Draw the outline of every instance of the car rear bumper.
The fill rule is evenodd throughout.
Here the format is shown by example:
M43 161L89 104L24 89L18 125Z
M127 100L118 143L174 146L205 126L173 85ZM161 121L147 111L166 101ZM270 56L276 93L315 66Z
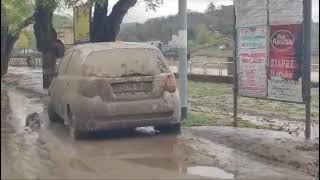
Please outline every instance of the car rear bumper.
M77 119L78 129L82 130L83 131L87 131L108 130L124 129L140 127L150 126L171 125L179 124L180 122L179 120L173 117L160 117L150 118L152 117L138 119L132 118L134 119L130 119L130 117L125 118L127 119L111 119L107 120L103 119L98 119L84 120Z
M71 106L72 111L77 118L79 122L80 129L97 130L105 130L116 129L131 128L147 126L154 126L176 124L180 123L181 111L180 107L180 103L178 93L166 93L162 98L154 99L149 99L138 101L116 102L103 102L101 99L97 98L90 99L86 98L78 98L78 102L82 102L75 106Z

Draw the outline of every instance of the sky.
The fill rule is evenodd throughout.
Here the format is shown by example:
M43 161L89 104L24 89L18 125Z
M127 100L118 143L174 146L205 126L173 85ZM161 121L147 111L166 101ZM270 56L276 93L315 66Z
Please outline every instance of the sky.
M157 17L172 15L174 15L178 13L178 0L164 0L164 4L159 8L158 8L156 12L152 11L150 11L146 12L145 4L143 2L139 2L136 6L129 10L128 14L125 17L124 22L143 22L150 18ZM231 5L233 4L233 0L188 0L188 9L199 12L204 12L210 2L214 2L216 6L224 5ZM312 0L313 5L312 3L313 13L312 11L314 21L319 22L319 0ZM110 0L110 1L112 5L118 0Z
M124 17L124 22L128 23L131 22L138 22L142 23L151 18L158 17L173 15L177 14L178 12L178 0L163 0L164 4L159 7L156 12L151 10L147 11L145 5L142 1L143 0L138 0L138 4L129 10L128 14ZM210 2L213 2L216 6L227 5L231 5L233 4L233 0L187 0L188 2L188 9L192 11L200 12L204 12ZM313 21L318 22L319 22L319 0L312 0L312 11ZM110 11L113 6L118 0L109 0L109 5Z

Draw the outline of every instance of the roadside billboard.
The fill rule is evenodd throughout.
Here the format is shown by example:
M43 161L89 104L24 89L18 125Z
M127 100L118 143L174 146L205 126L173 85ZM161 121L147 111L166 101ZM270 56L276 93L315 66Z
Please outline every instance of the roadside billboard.
M304 103L303 88L303 81L304 77L303 66L305 65L303 53L304 49L303 42L303 0L296 0L294 3L289 0L236 0L235 4L237 40L236 54L239 96L243 96L293 102Z
M83 4L78 6L73 9L74 13L74 43L76 44L89 42L90 40L90 27L91 11L91 7L87 4Z

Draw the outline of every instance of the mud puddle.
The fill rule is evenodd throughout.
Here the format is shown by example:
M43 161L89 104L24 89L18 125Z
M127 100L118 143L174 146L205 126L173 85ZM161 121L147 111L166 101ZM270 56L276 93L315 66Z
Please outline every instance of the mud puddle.
M295 137L304 138L305 138L305 133L304 135L305 129L305 123L302 121L290 121L274 118L267 118L255 116L245 115L241 115L241 118L245 119L254 124L269 129L280 131L284 131L291 135ZM311 138L313 139L317 137L319 137L319 124L311 123Z
M267 179L295 177L304 177L304 179L310 179L307 174L284 167L274 166L276 162L266 162L250 157L248 153L265 154L263 150L258 152L252 150L268 149L264 146L272 147L272 143L259 145L262 136L258 138L251 135L258 133L253 132L246 136L244 132L237 134L238 131L232 132L228 129L192 129L184 130L182 136L162 135L154 131L152 127L140 128L136 131L120 132L113 133L109 132L100 132L90 139L79 141L75 141L70 138L68 130L63 124L49 122L43 100L35 96L30 96L24 92L17 91L13 89L1 89L1 173L1 178L6 179L80 179L154 179L154 177L161 179L198 179L202 178L211 179L244 179L263 178ZM34 131L25 127L26 118L34 112L38 113L41 121L41 129ZM289 153L270 148L267 152L272 156L274 152L281 155ZM313 156L302 156L308 160ZM249 151L245 151L245 147L250 147ZM258 144L253 149L251 144ZM206 137L206 139L198 138L200 136ZM193 133L200 131L198 135ZM285 156L290 160L291 156ZM297 154L295 150L292 154Z
M112 178L129 179L133 178L144 179L149 179L153 177L157 177L165 179L172 179L181 178L186 179L193 178L199 178L202 176L189 174L181 169L189 167L188 162L183 161L184 157L190 155L185 153L180 137L168 135L159 135L154 131L152 127L144 128L140 128L135 131L108 133L104 136L103 132L96 134L96 137L81 141L75 141L70 138L68 130L63 124L49 122L43 102L36 97L28 97L21 92L13 89L1 89L2 102L1 107L1 112L5 112L1 119L1 164L2 178L7 179L46 179L50 178L59 179L72 179L80 177L84 179L101 179ZM33 113L38 113L42 122L40 130L34 131L25 126L27 117Z

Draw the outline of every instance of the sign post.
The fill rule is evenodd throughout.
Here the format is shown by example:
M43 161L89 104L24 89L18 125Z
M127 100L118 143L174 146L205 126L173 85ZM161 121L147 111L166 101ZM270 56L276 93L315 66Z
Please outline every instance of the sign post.
M187 104L188 90L188 80L187 49L187 0L179 0L179 43L178 52L179 58L178 56L179 66L179 78L181 106L181 119L183 120L187 118L188 110L187 111L188 102Z
M236 22L235 4L234 6L234 25L235 27L233 32L234 50L233 48L234 62L234 83L235 81L233 88L233 99L234 103L233 112L233 125L234 127L238 127L238 82L238 73L237 53L237 48L236 44L238 44L237 37L237 30L236 26L237 20Z
M304 68L304 74L305 72L304 79L304 83L305 101L306 105L305 110L306 115L305 132L305 136L308 141L310 138L311 130L310 125L311 127L311 88L310 84L311 78L311 65L310 67L311 62L310 58L311 54L311 28L312 14L311 16L312 8L312 4L311 0L304 0L303 8L304 20L304 34L303 32L304 40L304 61L305 59Z

